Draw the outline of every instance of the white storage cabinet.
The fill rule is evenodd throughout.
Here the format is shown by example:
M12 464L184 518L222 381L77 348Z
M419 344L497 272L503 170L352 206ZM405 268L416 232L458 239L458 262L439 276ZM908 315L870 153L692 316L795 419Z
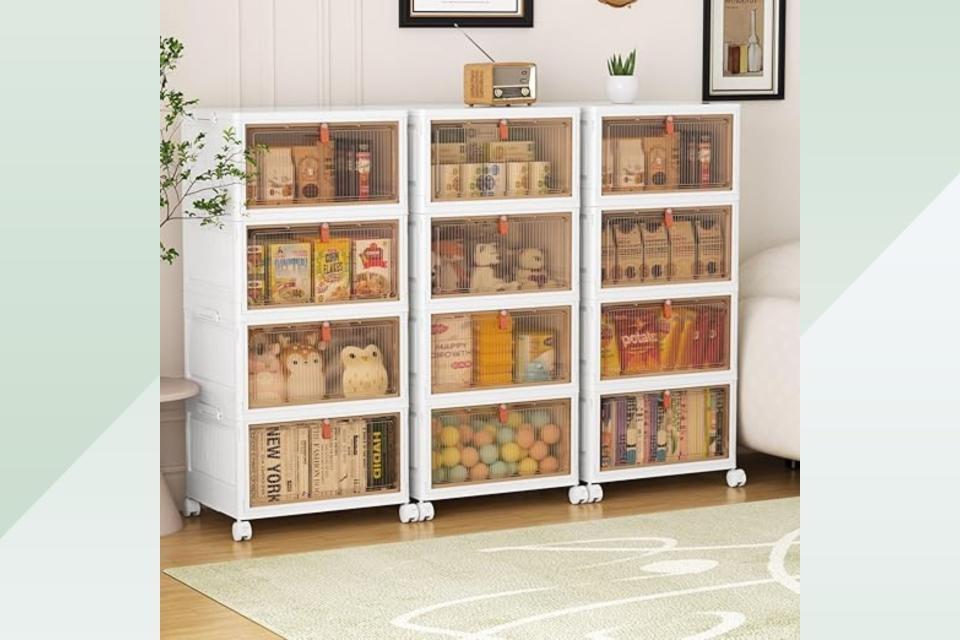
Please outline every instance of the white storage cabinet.
M579 297L579 111L573 107L536 107L507 109L442 108L417 110L411 114L411 300L410 323L411 354L411 494L419 503L410 520L432 520L435 500L578 485Z
M583 140L581 417L581 477L590 493L602 496L602 482L724 470L729 487L743 486L747 477L736 465L737 293L739 177L739 105L604 105L583 108Z
M185 374L201 385L200 395L187 406L187 495L184 513L195 516L202 504L235 518L233 537L237 541L252 537L252 519L408 503L408 261L406 199L406 111L352 109L348 110L205 110L184 126L187 134L205 131L209 148L198 164L208 163L224 128L231 127L257 157L256 177L249 184L233 186L223 226L184 223Z

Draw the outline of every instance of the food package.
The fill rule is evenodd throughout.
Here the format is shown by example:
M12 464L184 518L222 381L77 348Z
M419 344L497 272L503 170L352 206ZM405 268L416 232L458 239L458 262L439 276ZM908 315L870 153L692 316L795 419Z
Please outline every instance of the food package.
M513 382L514 357L512 326L512 320L502 324L499 312L475 314L473 321L474 368L478 386L492 386L509 384Z
M676 219L668 229L670 249L670 267L672 280L688 280L694 277L696 258L696 242L693 221L688 219Z
M387 298L392 296L392 238L379 238L375 239L356 240L354 247L353 294L355 298Z
M645 160L645 189L672 189L678 186L679 160L678 138L675 133L661 136L643 138L643 145Z
M250 243L247 249L247 290L248 306L257 306L265 304L266 276L266 270L264 256L264 246L261 244L254 244Z
M658 321L659 347L659 370L668 371L683 367L682 363L678 362L678 355L681 350L679 346L683 331L684 323L684 315L681 310L677 310L668 317L660 317Z
M612 224L616 247L616 267L614 271L614 276L617 283L623 284L640 282L643 278L644 266L644 247L641 229L641 224L637 219L619 218Z
M552 380L556 377L556 338L553 332L533 331L521 331L516 335L515 380L519 382L540 382Z
M311 244L307 242L294 242L292 243L276 243L268 245L269 261L269 301L274 304L292 304L309 303L311 299Z
M617 336L616 327L609 313L605 312L601 314L600 341L600 356L601 378L612 378L621 375L621 368L619 344Z
M529 163L529 194L532 196L538 196L549 195L551 191L552 177L551 163L548 161L533 161Z
M643 267L644 279L648 281L663 281L667 279L669 271L669 255L670 247L665 224L660 219L651 219L642 223L641 228L644 251L644 263Z
M258 161L257 170L260 177L260 187L259 200L269 202L293 201L294 197L294 188L295 170L290 147L277 146L262 150L258 154Z
M529 194L529 162L506 162L506 196L511 197L521 197Z
M442 200L455 199L461 196L461 164L442 164L434 167L435 187L436 197Z
M634 309L615 311L613 318L615 324L618 341L621 369L622 375L633 375L652 372L658 370L660 366L659 308L639 307Z
M465 389L471 387L473 370L473 336L470 315L444 315L436 318L431 327L432 357L432 380L434 389Z
M432 143L433 165L442 165L447 164L458 165L466 161L466 145L462 143Z
M621 138L616 141L617 154L616 191L638 191L643 190L645 181L645 155L643 138Z
M702 215L696 222L695 228L697 243L697 260L696 264L697 278L722 278L725 274L725 268L724 235L721 222L721 215Z
M491 162L528 162L534 160L535 143L531 141L499 141L486 143L487 160Z
M297 199L303 201L320 200L324 201L332 199L335 194L334 169L334 140L327 144L293 147L293 156L296 169L296 189Z
M348 300L351 295L351 253L352 241L348 238L332 238L327 241L315 241L314 246L314 300L318 303L336 300Z
M284 425L267 425L250 429L249 440L250 466L250 506L285 503L309 498L310 484L310 473L309 426L300 424Z
M359 200L368 200L370 197L370 178L372 163L372 157L369 143L358 143L355 158L355 164L357 188L357 196Z

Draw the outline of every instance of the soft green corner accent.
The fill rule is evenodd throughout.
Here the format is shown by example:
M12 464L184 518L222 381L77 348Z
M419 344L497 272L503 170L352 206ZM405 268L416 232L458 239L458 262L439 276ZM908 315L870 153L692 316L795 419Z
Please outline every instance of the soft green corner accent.
M4 154L0 154L0 191L2 197L0 273L4 274L0 318L4 339L0 345L2 401L0 405L0 536L133 400L157 375L159 318L156 218L157 71L157 4L98 0L91 2L6 2L0 26L0 85L3 89ZM157 433L156 423L142 426Z
M802 125L801 158L803 261L802 330L814 322L819 316L960 171L960 35L960 4L946 0L935 0L922 3L879 3L867 0L847 0L843 2L805 3L802 14Z

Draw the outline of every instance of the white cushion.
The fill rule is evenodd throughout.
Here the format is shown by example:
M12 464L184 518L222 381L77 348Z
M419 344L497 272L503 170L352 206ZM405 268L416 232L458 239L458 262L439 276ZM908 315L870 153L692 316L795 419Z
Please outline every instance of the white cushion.
M800 460L800 394L799 381L800 301L775 297L754 297L741 302L739 322L740 327L738 428L739 442L758 451L794 460Z
M740 299L768 296L800 299L800 243L798 241L765 250L743 262L740 267Z

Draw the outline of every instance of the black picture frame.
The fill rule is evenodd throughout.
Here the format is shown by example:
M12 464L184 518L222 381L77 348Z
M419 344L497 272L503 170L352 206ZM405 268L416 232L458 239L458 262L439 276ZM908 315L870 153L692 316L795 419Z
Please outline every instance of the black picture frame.
M702 80L702 101L707 102L720 101L785 100L785 54L786 32L786 0L775 0L778 6L778 24L777 63L775 67L777 92L771 93L712 93L710 84L711 62L711 41L712 31L711 8L712 0L704 0L703 45Z
M412 0L399 0L399 28L452 28L455 23L462 27L499 28L532 28L534 24L534 0L517 0L523 5L523 15L518 17L492 16L484 16L480 14L472 15L468 13L445 16L426 16L412 17L410 13Z

